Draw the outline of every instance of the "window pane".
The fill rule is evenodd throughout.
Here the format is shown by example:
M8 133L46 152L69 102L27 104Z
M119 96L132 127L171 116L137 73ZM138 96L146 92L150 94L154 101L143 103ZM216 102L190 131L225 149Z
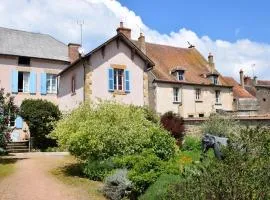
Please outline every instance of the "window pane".
M28 72L24 72L23 75L23 92L29 92L29 81L30 73Z

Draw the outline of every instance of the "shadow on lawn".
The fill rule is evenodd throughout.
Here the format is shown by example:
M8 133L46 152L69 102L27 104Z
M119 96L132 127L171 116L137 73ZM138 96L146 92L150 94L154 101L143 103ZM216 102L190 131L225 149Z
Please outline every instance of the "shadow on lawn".
M66 176L70 176L74 177L74 176L76 177L85 178L85 174L84 176L82 169L82 164L80 163L69 163L62 167L58 168L58 170L59 170Z
M28 158L17 158L6 156L4 157L0 157L0 164L5 165L11 164L15 164L17 161L26 159Z

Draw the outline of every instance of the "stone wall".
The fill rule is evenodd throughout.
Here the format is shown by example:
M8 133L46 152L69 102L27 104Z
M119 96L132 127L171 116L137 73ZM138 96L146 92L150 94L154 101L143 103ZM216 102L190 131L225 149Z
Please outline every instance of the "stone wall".
M258 100L259 106L259 114L270 114L270 87L263 87L257 86L256 89L256 96Z

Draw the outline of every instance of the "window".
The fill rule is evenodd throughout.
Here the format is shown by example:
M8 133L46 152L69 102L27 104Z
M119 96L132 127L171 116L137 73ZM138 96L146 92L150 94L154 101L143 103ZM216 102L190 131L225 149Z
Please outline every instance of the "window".
M173 102L180 102L180 97L179 92L180 94L180 89L178 88L173 88Z
M75 94L76 91L75 78L76 77L72 76L71 83L71 90L72 94Z
M220 100L220 92L221 91L217 90L215 92L215 100L216 104L220 104L221 103Z
M213 76L213 84L216 85L218 84L218 76Z
M199 115L200 118L203 118L204 116L203 112L202 114L201 112Z
M18 65L23 65L30 66L30 58L28 57L19 57L18 60Z
M57 76L53 74L47 74L46 79L46 83L47 93L49 93L53 94L57 93Z
M196 89L195 94L195 100L200 100L201 98L201 89Z
M114 69L114 90L118 90L123 91L124 89L124 70L122 69Z
M30 91L30 83L29 85L30 79L30 73L28 72L18 72L18 92L29 93Z
M189 117L187 118L193 118L195 116L191 114L187 116Z
M182 70L178 70L177 73L177 78L179 81L184 80L184 71Z

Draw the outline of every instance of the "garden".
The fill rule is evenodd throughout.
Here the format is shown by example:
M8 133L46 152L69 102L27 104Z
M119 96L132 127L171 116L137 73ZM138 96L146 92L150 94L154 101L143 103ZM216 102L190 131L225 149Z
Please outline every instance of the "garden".
M147 108L128 105L123 105L113 102L102 102L98 104L84 104L58 121L50 137L56 140L60 148L68 150L80 163L80 169L83 175L92 180L104 182L103 193L107 198L112 200L129 199L151 200L174 199L264 199L270 199L270 129L261 127L253 128L242 127L230 116L213 115L201 126L202 132L229 138L228 146L221 149L223 156L221 160L216 158L212 151L201 154L201 138L184 136L184 126L181 118L170 112L160 117Z

